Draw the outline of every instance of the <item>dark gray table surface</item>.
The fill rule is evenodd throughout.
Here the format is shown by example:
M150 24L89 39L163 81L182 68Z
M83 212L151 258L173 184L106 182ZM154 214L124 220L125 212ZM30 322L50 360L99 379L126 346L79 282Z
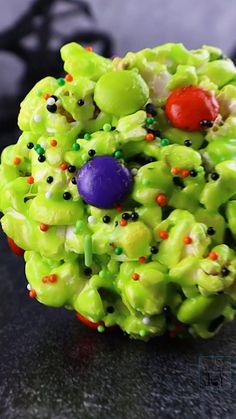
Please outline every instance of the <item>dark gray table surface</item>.
M28 298L24 273L24 262L8 250L3 234L0 241L0 354L0 418L29 419L64 418L68 419L83 418L234 418L236 405L234 375L231 380L226 366L224 381L211 392L206 381L203 386L199 384L200 373L199 364L199 356L224 356L226 360L230 360L233 368L236 351L236 332L235 323L227 325L216 338L209 341L191 341L156 339L146 343L131 340L120 333L100 334L88 329L77 321L73 314L65 310L47 308Z

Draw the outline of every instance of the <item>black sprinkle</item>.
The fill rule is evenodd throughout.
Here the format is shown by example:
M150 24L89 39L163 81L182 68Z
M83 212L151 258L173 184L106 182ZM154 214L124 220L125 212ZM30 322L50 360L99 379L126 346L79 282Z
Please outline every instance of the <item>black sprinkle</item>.
M196 170L192 169L189 173L191 177L196 177L198 173L197 172Z
M188 147L192 146L192 141L188 139L187 138L184 142L184 145Z
M207 234L211 236L215 234L216 232L215 228L213 227L208 227L207 232Z
M139 214L136 212L132 212L130 218L131 216L131 220L133 221L137 221L139 217Z
M78 106L83 106L85 102L84 101L83 99L79 99L77 102Z
M215 181L219 179L220 175L216 172L212 172L211 175L211 179Z
M68 170L70 173L74 173L76 170L76 166L72 165L70 165L68 166Z
M55 113L57 110L57 105L55 104L51 105L48 105L46 106L47 110L51 113Z
M31 142L30 141L27 145L28 150L29 149L32 149L34 146L35 145Z
M55 103L58 99L58 97L54 95L49 96L55 100Z
M199 123L202 128L211 128L213 126L213 122L209 120L201 120Z
M157 254L158 252L158 248L155 246L151 246L150 250L152 254Z
M126 212L125 211L122 215L122 219L126 220L130 219L130 214Z
M48 176L46 180L47 182L47 183L51 184L53 181L53 177L52 176Z
M71 180L72 184L76 185L77 183L76 178L74 176Z
M63 198L64 200L68 200L71 199L71 193L69 192L64 192L63 194Z
M38 161L41 163L45 161L46 159L44 155L42 154L41 153L38 157Z
M90 149L88 152L88 155L91 157L95 156L96 152L94 149Z
M221 270L221 275L224 277L228 276L230 272L228 268L227 267L223 267Z
M156 108L155 107L152 103L148 103L145 108L145 109L147 113L153 115L151 116L156 116L157 114Z
M102 219L104 223L109 223L111 221L111 217L107 215L105 215L105 217L104 215Z

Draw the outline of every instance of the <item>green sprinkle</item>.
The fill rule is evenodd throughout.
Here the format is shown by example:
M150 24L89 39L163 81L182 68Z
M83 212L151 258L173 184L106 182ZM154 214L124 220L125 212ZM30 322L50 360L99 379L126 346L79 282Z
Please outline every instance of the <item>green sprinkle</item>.
M84 239L84 248L85 262L85 266L90 267L92 266L93 253L92 250L92 239L90 234L87 234Z
M163 138L162 140L161 138L160 145L162 146L166 146L170 144L170 142L167 138Z
M39 144L35 144L34 146L34 150L38 151L37 150L38 148L42 148L41 147Z
M147 124L153 124L154 120L154 118L152 117L147 117L145 120Z
M97 330L98 332L103 333L105 331L105 327L103 325L99 325L97 328Z
M39 146L38 146L36 150L37 153L40 154L45 154L45 151L43 147Z
M76 143L75 142L72 146L73 151L77 151L80 150L80 144Z
M114 153L114 157L117 158L121 158L122 157L122 153L121 150L116 150Z
M114 253L117 255L121 255L123 251L124 250L120 247L116 247L114 250Z
M106 123L103 125L103 129L106 133L107 132L111 131L112 126L108 123Z
M139 334L141 337L145 337L147 334L148 333L144 330L140 330Z
M84 136L85 141L86 140L90 140L92 136L91 135L90 133L85 133Z
M65 82L64 78L59 78L57 79L57 83L59 86L63 86L65 83Z

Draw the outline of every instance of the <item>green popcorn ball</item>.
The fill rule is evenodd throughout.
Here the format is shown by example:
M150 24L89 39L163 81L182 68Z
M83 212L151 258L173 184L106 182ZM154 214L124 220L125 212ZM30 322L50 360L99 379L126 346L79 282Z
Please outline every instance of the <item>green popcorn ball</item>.
M182 337L190 334L195 337L210 338L216 334L224 323L233 320L236 312L236 189L236 83L234 64L217 48L206 45L199 49L190 51L181 44L170 43L136 52L129 52L123 57L107 59L75 43L62 46L61 53L67 75L57 78L49 76L38 82L22 102L17 122L22 132L16 144L8 146L2 152L0 168L0 207L2 214L1 223L12 250L24 256L29 296L46 305L73 310L80 321L101 333L117 326L135 339L146 341L152 337L166 334ZM109 198L109 206L103 203Z

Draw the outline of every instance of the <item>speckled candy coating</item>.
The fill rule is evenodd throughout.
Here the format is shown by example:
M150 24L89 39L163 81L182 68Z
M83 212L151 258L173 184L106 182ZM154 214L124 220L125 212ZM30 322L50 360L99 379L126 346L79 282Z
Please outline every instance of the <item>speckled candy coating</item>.
M236 71L233 63L217 48L206 46L189 52L182 44L167 44L108 60L72 42L61 49L66 75L58 79L47 77L36 84L21 104L18 122L22 134L15 145L11 145L2 152L0 171L0 209L4 213L1 222L12 250L20 256L24 251L29 296L46 305L74 310L79 320L101 332L118 326L133 338L145 340L167 332L171 337L197 336L208 338L214 336L225 322L233 320L236 308L236 258L235 251L236 221Z

